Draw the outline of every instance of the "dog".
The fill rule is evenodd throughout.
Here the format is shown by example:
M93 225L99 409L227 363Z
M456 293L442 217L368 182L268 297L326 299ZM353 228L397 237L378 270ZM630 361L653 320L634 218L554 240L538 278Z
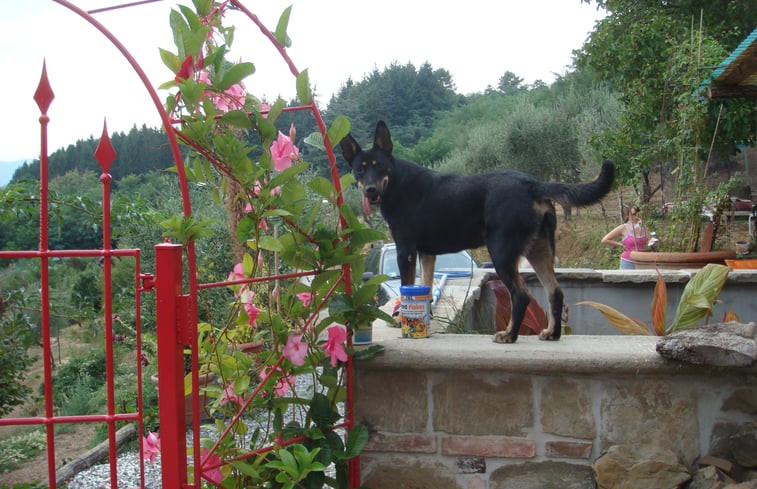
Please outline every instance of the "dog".
M363 208L366 214L370 213L371 205L378 205L396 243L398 264L402 286L415 284L416 260L420 256L422 284L432 286L435 256L486 245L498 276L506 286L511 296L512 312L507 329L496 333L492 341L499 343L515 343L530 298L518 271L518 260L525 255L549 297L548 325L538 336L543 340L559 340L561 333L561 317L563 306L563 294L557 283L554 270L556 215L553 200L565 206L579 207L595 203L608 193L614 181L614 163L608 160L603 162L599 176L593 182L574 184L541 182L521 172L509 170L469 176L439 173L414 163L395 158L389 129L382 120L376 124L373 148L364 152L350 133L340 141L340 149L363 193Z

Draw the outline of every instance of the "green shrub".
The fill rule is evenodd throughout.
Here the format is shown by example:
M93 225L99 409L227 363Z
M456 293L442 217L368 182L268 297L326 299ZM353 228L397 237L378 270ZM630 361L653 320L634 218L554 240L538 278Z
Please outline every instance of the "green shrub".
M46 447L47 443L45 432L41 429L35 429L35 430L13 436L0 441L0 474L9 472L15 468L22 462L31 458L41 451Z
M19 310L14 310L12 300L0 296L0 359L0 415L8 414L14 407L22 403L31 390L24 382L26 368L32 359L28 351L34 341L34 332L26 316Z

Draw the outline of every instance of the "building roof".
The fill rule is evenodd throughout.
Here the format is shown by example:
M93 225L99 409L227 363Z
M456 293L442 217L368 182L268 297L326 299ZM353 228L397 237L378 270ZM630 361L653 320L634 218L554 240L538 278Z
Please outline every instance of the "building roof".
M754 29L731 54L728 58L718 65L710 76L700 86L697 92L710 98L733 98L737 97L752 98L757 98L757 28Z

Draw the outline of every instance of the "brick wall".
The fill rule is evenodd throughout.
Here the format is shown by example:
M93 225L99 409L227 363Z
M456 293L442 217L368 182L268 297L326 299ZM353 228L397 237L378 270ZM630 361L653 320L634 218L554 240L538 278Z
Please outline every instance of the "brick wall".
M374 336L387 350L372 360L355 363L355 420L368 424L371 436L361 461L362 483L373 489L424 488L437 489L593 488L591 464L608 446L623 443L660 445L674 449L683 463L693 466L698 456L709 453L712 445L757 411L757 369L717 369L691 366L663 359L654 351L655 337L569 336L558 342L542 342L534 337L521 337L515 345L497 345L484 335L436 335L424 340L398 339L396 330L378 331L374 325Z

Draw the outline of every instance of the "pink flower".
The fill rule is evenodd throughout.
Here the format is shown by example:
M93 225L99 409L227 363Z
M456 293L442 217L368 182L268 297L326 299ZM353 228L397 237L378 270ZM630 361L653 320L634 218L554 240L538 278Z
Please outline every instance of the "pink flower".
M281 376L274 385L274 392L276 396L281 397L285 395L289 392L291 384L293 380L292 375L284 372L278 367L276 367L275 372L279 372ZM262 380L267 377L271 367L265 367L259 375ZM275 376L275 374L271 377Z
M182 63L180 70L176 73L175 80L176 82L180 82L186 80L192 76L193 72L193 60L192 55L188 55Z
M198 77L198 81L204 83L208 85L212 85L212 81L211 81L209 72L207 70L200 72L200 73Z
M256 320L258 316L261 311L254 304L250 303L244 305L244 307L249 319L249 324L256 327Z
M223 406L229 402L232 402L240 406L245 402L244 396L240 396L234 393L234 384L230 384L223 392L219 404L221 406Z
M221 464L222 460L216 454L209 455L207 449L203 447L201 454L202 478L220 487L224 477L219 467L215 467L209 470L204 469L207 466L215 466Z
M287 343L283 350L283 356L291 361L295 366L302 366L305 360L304 360L308 350L308 346L306 342L301 341L303 334L296 334L288 336Z
M347 338L346 329L340 325L335 325L328 328L328 339L323 347L324 347L326 353L331 356L331 366L335 368L337 361L346 361L348 357L343 345Z
M238 84L234 84L221 95L218 95L215 101L218 109L224 112L231 110L240 109L244 107L246 96L246 92L244 86L240 83Z
M267 119L268 115L270 111L270 105L265 103L261 103L260 110L262 117Z
M142 442L142 449L145 457L149 463L153 463L156 457L160 455L160 440L158 435L153 432L149 432L147 436L143 437Z
M309 307L313 299L314 295L314 294L308 292L305 292L297 294L297 298L301 301L304 307Z
M257 317L261 311L256 306L253 301L255 293L253 290L246 290L241 291L240 299L247 314L249 319L249 324L255 326Z
M227 281L241 280L247 277L244 274L243 264L238 262L233 268L228 277Z
M203 95L211 100L217 109L222 112L227 112L234 109L243 108L246 97L246 92L243 84L239 83L233 85L222 93L206 90ZM212 87L212 81L210 77L210 73L206 70L199 72L198 81L206 84Z
M253 193L256 197L260 195L259 194L262 188L261 182L260 181L256 181L253 188ZM281 186L277 186L272 189L270 189L270 195L273 196L277 195L281 193ZM249 209L252 210L252 208Z
M282 171L290 167L292 163L292 161L299 158L299 149L294 145L293 141L296 135L294 125L293 123L290 128L290 134L288 137L279 131L277 139L271 145L270 150L274 163L275 170Z

